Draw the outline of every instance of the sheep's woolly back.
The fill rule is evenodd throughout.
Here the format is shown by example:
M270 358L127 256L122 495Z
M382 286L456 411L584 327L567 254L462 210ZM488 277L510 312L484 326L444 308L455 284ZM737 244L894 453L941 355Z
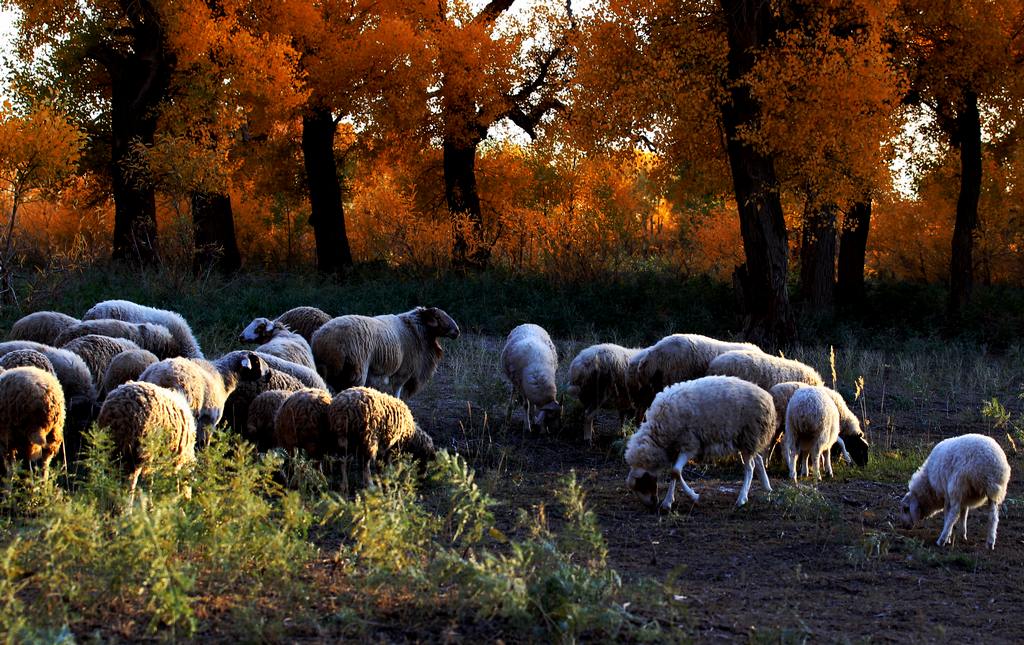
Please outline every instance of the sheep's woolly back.
M516 327L510 332L500 355L503 372L516 391L520 392L534 405L542 407L556 400L557 395L555 377L558 362L557 351L548 333L540 326L533 324L524 324Z
M288 392L298 391L306 387L301 381L286 373L269 367L266 380L262 381L241 381L236 388L229 396L226 403L223 418L223 424L241 433L248 427L249 412L252 401L263 392L271 390L282 390Z
M265 354L276 356L284 360L306 367L311 370L317 369L309 343L301 335L290 330L285 324L263 318L255 318L242 332L239 337L240 341L261 343L255 351Z
M584 349L574 358L569 367L570 392L579 399L586 410L594 410L607 406L622 412L630 409L632 404L627 385L627 370L630 360L639 353L639 349L623 347L615 344L606 343L591 346Z
M28 366L4 370L0 377L0 447L5 461L17 458L33 461L43 460L45 468L53 456L57 454L63 441L63 431L65 420L65 402L63 391L57 378L52 374L34 367Z
M132 471L147 462L150 456L143 454L144 437L161 429L167 430L170 450L179 466L195 460L196 425L187 401L181 393L146 382L131 381L115 388L105 399L97 421L98 426L109 428L112 439L127 471Z
M168 329L162 325L154 323L136 323L113 319L94 319L80 322L70 327L61 334L57 341L58 345L62 346L77 338L92 334L114 338L122 338L130 340L141 348L152 352L160 358L166 358L178 355L177 342Z
M103 397L118 386L132 380L138 380L147 367L158 362L158 357L150 351L143 349L136 349L122 352L116 355L108 365L99 388L99 397Z
M274 433L275 417L281 406L291 393L284 390L269 390L258 394L248 406L248 418L243 437L253 443L261 452L274 447Z
M766 390L781 382L790 381L799 381L814 386L822 386L824 382L820 374L809 366L798 361L770 355L757 351L729 351L715 358L708 367L708 375L717 375L734 376L756 384Z
M777 417L780 427L784 426L786 417L786 410L793 395L797 390L809 386L805 383L797 381L785 381L772 386L769 390L774 402Z
M324 379L314 370L263 352L252 352L237 350L225 354L212 362L220 369L224 369L231 365L237 364L244 355L254 353L261 358L267 367L287 374L298 380L306 387L317 389L328 389ZM268 388L272 389L287 389L285 388Z
M917 498L926 515L940 508L948 501L947 496L951 492L959 496L959 501L970 507L981 505L986 498L1000 504L1004 501L1011 472L1005 453L996 441L989 437L978 434L968 434L946 439L937 444L921 466L912 476L908 484L909 492Z
M289 394L280 406L274 419L274 440L276 445L289 451L301 448L310 458L320 458L324 456L338 453L339 449L344 447L332 433L328 415L331 404L331 396L326 390L307 388Z
M125 300L108 300L95 305L83 315L83 320L104 319L108 318L137 323L149 322L158 324L167 328L175 339L177 346L177 350L174 355L192 358L203 358L202 352L197 341L184 317L176 312L141 305Z
M54 369L53 365L46 355L38 351L30 349L11 351L0 358L0 368L7 369L12 369L18 367L34 367L50 374L56 377L56 373Z
M345 446L357 446L366 458L374 459L387 453L392 449L408 443L413 446L422 445L423 441L412 439L418 430L411 412L403 400L367 387L353 387L337 393L330 405L329 417L332 434Z
M194 417L198 420L205 403L207 394L215 385L211 383L212 377L211 371L198 364L190 359L180 357L176 357L154 363L144 370L139 377L139 381L151 383L181 393L187 402L190 410Z
M309 306L299 306L285 312L275 319L303 337L307 342L311 343L314 333L327 322L332 319L330 315L315 307Z
M801 450L809 450L814 460L821 449L829 449L839 436L839 412L828 389L821 386L808 386L794 391L786 410L785 420L787 443Z
M82 358L73 352L30 341L7 341L0 344L0 356L14 351L30 349L44 354L51 363L64 391L65 399L69 407L78 407L91 409L97 398L95 387L88 367Z
M749 455L761 453L768 444L776 426L774 404L768 392L746 381L734 377L710 376L669 386L657 395L638 431L629 440L624 457L630 466L655 473L669 467L680 453L686 453L690 459L731 455L739 451Z
M124 351L140 349L136 344L126 338L113 338L94 334L90 334L73 339L61 347L78 355L79 355L88 367L94 384L99 384L102 379L111 360L118 354Z
M58 346L57 339L64 331L80 321L76 318L60 312L52 311L39 311L27 315L15 322L8 335L8 340L15 340L30 341L52 346Z

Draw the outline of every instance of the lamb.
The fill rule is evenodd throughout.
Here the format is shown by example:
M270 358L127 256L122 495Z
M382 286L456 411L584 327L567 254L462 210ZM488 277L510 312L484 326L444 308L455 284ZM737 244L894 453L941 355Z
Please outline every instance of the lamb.
M240 381L257 381L264 378L265 364L257 354L250 352L211 363L202 359L189 359L178 357L154 363L141 374L139 380L182 392L196 421L198 445L205 445L209 438L209 431L220 421L229 394L234 391Z
M674 501L676 481L695 503L700 498L682 478L682 467L691 459L721 457L739 453L744 466L744 480L736 503L738 507L746 503L755 465L762 483L769 493L771 488L761 455L776 428L775 409L770 395L761 388L735 377L710 376L671 385L656 396L639 430L629 439L624 458L630 467L626 483L649 507L657 503L657 477L662 470L671 469L671 478L668 491L661 505L662 510L670 510Z
M330 454L337 454L337 449L344 447L332 434L328 414L332 401L330 394L324 390L305 388L296 392L290 393L281 405L274 418L274 444L289 451L301 449L311 458L319 459Z
M627 369L627 381L635 409L638 415L648 408L656 395L668 385L705 376L712 360L728 351L743 350L760 353L760 349L754 344L742 342L727 342L696 334L674 334L665 337L653 345L633 355Z
M990 509L990 519L986 544L990 549L994 549L998 523L999 505L1004 501L1011 472L1005 453L994 439L980 434L968 434L940 441L909 481L907 493L901 501L900 521L904 528L911 528L926 518L938 513L940 509L945 511L944 525L937 541L938 547L952 542L952 532L957 522L961 523L963 536L966 541L968 510L987 503Z
M118 386L131 380L138 380L145 369L159 360L157 356L151 352L144 349L135 349L122 352L114 356L109 363L99 386L99 395L101 399Z
M83 320L106 319L116 319L128 322L142 323L146 322L159 324L167 328L177 342L177 355L189 358L203 358L203 354L197 341L185 319L179 314L175 312L141 305L125 300L107 300L99 303L90 308L83 317Z
M708 367L707 375L722 375L738 377L758 385L767 391L776 384L787 381L798 381L814 386L820 386L825 383L819 373L809 366L801 362L771 355L752 350L728 351L713 359Z
M42 353L38 351L30 349L11 351L0 358L0 368L7 369L12 369L18 367L34 367L46 372L56 377L56 372L50 360Z
M805 456L805 474L807 470L807 462L813 458L815 476L816 480L821 480L821 461L824 460L829 477L833 476L830 447L839 439L839 411L827 389L821 386L809 386L798 389L794 392L786 409L783 445L790 476L794 483L797 481L796 465L801 455Z
M14 323L8 335L9 340L17 340L30 341L52 346L56 346L57 337L67 329L80 321L76 318L60 312L52 311L38 311L25 316Z
M860 425L858 418L850 409L840 393L830 388L825 388L838 409L840 429L837 443L844 457L863 468L868 464L870 445ZM805 383L797 381L787 381L775 385L769 390L775 404L777 417L781 422L772 443L772 452L784 432L784 424L786 416L786 409L793 394L799 389L809 386ZM771 452L768 458L770 462Z
M371 317L352 315L337 317L326 323L313 335L312 348L318 370L332 389L337 392L349 387L366 385L407 398L412 396L431 379L443 355L443 350L437 340L442 337L457 338L460 332L454 320L438 307L417 307L402 314Z
M418 427L408 406L398 398L367 387L353 387L337 393L332 400L328 413L331 432L346 458L353 447L364 460L362 479L364 486L372 485L371 476L377 460L395 451L407 452L420 461L432 460L436 454L432 438ZM347 474L344 486L347 491Z
M285 312L276 318L274 322L279 322L300 335L309 343L311 343L313 334L328 321L332 319L330 315L315 307L307 306L299 306Z
M243 437L253 443L259 451L267 451L275 445L274 432L275 416L291 392L279 389L274 389L259 393L248 406L248 414L247 423L244 427Z
M66 329L57 339L57 346L63 346L77 338L92 334L114 338L122 338L130 340L143 349L150 351L162 359L180 355L180 349L176 340L166 326L153 323L135 323L112 319L94 319L80 322Z
M181 393L146 382L130 381L115 388L106 398L101 408L97 422L100 427L109 428L114 445L129 476L129 489L134 492L139 477L147 468L152 456L144 452L146 436L165 429L176 467L180 468L195 461L196 431L195 421L186 399Z
M293 332L283 323L262 318L255 318L242 332L239 337L239 342L254 342L261 343L254 351L275 356L287 361L315 370L316 366L310 346L307 340L297 333Z
M48 479L50 462L62 446L66 412L64 394L59 382L53 374L31 366L3 370L0 376L0 449L3 459L2 467L7 474L11 473L17 458L29 463L42 461L42 480Z
M317 389L329 389L322 377L314 370L270 354L245 350L236 350L223 355L215 362L231 362L239 360L245 355L255 353L263 362L265 366L287 374L302 382L304 386Z
M585 415L583 438L586 442L591 443L593 438L593 425L597 410L606 407L618 411L621 425L634 409L626 381L629 361L641 350L627 348L614 344L606 343L591 346L584 349L574 358L569 368L569 393L578 398L584 407Z
M548 333L540 326L533 324L523 324L514 328L509 334L500 355L500 360L504 374L512 386L512 396L521 395L524 400L524 430L529 433L533 427L548 427L560 419L560 406L556 399L557 392L555 378L558 362L557 351Z
M241 381L234 391L230 394L225 404L225 409L221 425L229 427L240 433L244 432L248 426L250 405L259 394L271 390L282 390L288 392L293 392L303 389L306 385L287 373L268 367L264 379L259 381Z
M124 351L141 349L133 342L124 338L114 338L94 334L90 334L73 339L61 347L78 355L79 355L87 365L94 384L99 384L102 379L111 360L118 354Z

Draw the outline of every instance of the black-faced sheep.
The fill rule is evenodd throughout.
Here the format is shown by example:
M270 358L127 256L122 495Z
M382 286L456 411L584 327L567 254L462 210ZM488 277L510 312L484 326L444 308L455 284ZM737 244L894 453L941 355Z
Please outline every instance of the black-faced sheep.
M111 391L121 384L134 380L138 380L145 369L159 360L156 355L146 349L136 349L122 352L114 356L107 367L99 387L99 396L101 400Z
M54 375L34 367L18 367L5 370L0 375L0 444L5 472L9 473L17 459L30 463L41 461L43 480L48 478L50 462L62 445L66 411L63 391L58 380Z
M239 342L251 342L260 343L255 351L265 354L276 356L284 360L315 370L316 366L310 346L307 340L297 333L290 330L285 324L265 318L256 318L243 330L239 337Z
M102 380L108 366L115 356L125 351L141 349L133 342L124 338L114 338L92 334L73 339L61 347L80 356L88 367L93 383L98 385Z
M502 371L512 386L512 396L521 396L524 401L524 430L529 433L532 427L546 427L556 424L560 418L560 406L556 398L557 394L555 378L558 362L557 351L548 333L540 326L533 324L523 324L514 328L509 334L500 355Z
M739 453L744 466L744 479L737 501L738 506L746 503L755 465L766 491L771 490L761 453L768 444L776 427L774 404L766 391L746 381L734 377L711 376L672 385L657 395L637 433L630 438L625 453L626 461L630 468L626 486L638 493L649 507L657 503L657 477L662 470L671 469L669 488L661 507L667 511L673 505L676 482L695 503L700 498L682 478L682 469L688 460L729 456Z
M78 319L63 313L54 311L39 311L27 315L15 322L8 335L8 339L14 341L18 340L34 342L52 346L59 346L56 342L60 334L70 327L80 322Z
M121 458L123 467L129 475L129 486L131 491L135 490L139 476L143 473L152 457L144 452L146 436L163 429L168 432L169 449L178 468L195 461L196 430L195 421L187 401L181 393L146 382L131 381L116 388L106 397L96 423L101 427L109 428L115 448Z
M961 523L963 536L966 540L968 510L987 504L991 510L986 545L994 550L998 524L999 506L1005 498L1011 471L1005 453L994 439L980 434L967 434L940 441L908 482L908 492L901 501L900 523L908 529L941 510L945 511L944 525L936 543L941 547L952 542L952 532L957 522Z
M307 342L311 343L313 335L317 330L333 317L316 307L306 306L299 306L285 312L275 319L303 337Z
M329 389L322 377L314 370L270 354L245 350L236 350L223 355L213 362L220 363L235 363L243 356L250 353L254 353L261 358L265 366L287 374L302 382L304 386L316 389Z
M767 354L759 351L744 350L727 352L713 359L707 369L708 375L716 375L733 376L744 379L761 387L767 391L776 384L788 381L799 381L814 386L824 385L823 379L817 371L801 362Z
M109 300L96 304L83 315L83 320L104 319L114 319L137 323L155 323L166 327L178 343L175 355L191 358L203 358L202 352L197 341L184 317L175 312L146 306L125 300Z
M438 307L418 307L403 314L371 317L352 315L335 318L322 326L313 336L312 347L318 370L332 389L337 392L353 386L369 386L407 398L412 396L431 379L443 355L438 339L442 337L457 338L460 331L454 320Z
M634 408L627 384L627 372L629 361L641 350L622 347L616 344L606 343L591 346L584 349L574 358L569 367L569 393L579 399L584 408L585 416L583 437L586 442L592 443L594 420L598 409L609 408L618 412L620 424L633 414Z
M272 390L282 390L288 392L294 392L307 387L303 382L286 373L269 367L263 381L241 381L234 392L230 394L225 405L225 410L222 420L222 425L229 427L240 434L245 432L249 425L249 412L251 404L257 396L264 392Z
M135 323L112 319L96 319L79 322L66 330L57 339L58 346L63 346L77 338L88 335L96 335L114 338L123 338L131 341L140 347L153 353L161 359L180 355L180 351L177 341L165 326L154 323Z

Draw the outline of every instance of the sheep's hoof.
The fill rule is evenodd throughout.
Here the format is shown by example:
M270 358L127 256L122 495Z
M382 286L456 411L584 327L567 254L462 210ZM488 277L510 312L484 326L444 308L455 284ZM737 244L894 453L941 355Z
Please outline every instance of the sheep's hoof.
M748 500L745 498L741 499L738 499L736 503L736 507L739 508L743 507L747 502Z
M663 501L658 507L660 512L668 513L671 512L672 508L673 505L671 503L667 504Z

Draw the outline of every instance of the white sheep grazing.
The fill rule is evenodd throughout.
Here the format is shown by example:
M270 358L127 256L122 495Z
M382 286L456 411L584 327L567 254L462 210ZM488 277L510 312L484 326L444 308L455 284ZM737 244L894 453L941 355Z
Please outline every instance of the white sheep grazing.
M0 372L0 453L4 472L9 474L16 460L20 459L28 463L42 461L42 477L44 481L48 478L50 462L62 445L66 411L63 391L55 375L34 367L18 367Z
M628 380L631 396L638 415L648 408L657 393L672 384L705 376L712 360L729 351L746 350L760 353L760 349L752 343L723 341L697 334L673 334L663 338L653 345L634 354L628 366Z
M597 410L607 407L619 412L620 426L634 409L626 381L629 361L641 350L633 348L626 348L612 343L605 343L584 348L572 361L569 368L569 393L579 399L585 410L584 440L588 443L592 442L594 420Z
M994 439L980 434L968 434L940 441L909 481L908 492L901 501L900 522L907 529L942 510L946 510L944 525L936 544L942 546L952 542L952 532L958 520L961 524L963 537L966 541L968 510L987 503L991 512L986 546L994 550L998 523L999 506L1005 499L1011 472L1005 453Z
M299 334L292 331L283 323L263 318L256 318L243 330L239 337L239 342L255 342L260 344L255 351L265 354L276 356L280 358L306 367L312 370L316 369L314 358L309 343Z
M728 351L712 360L707 369L708 375L722 375L738 377L753 383L767 390L779 383L789 381L798 381L814 386L822 386L824 382L820 374L808 365L797 361L750 350Z
M82 320L105 319L114 319L136 323L154 323L162 325L168 329L177 342L177 355L189 358L203 358L203 354L197 341L184 317L176 312L146 306L125 300L108 300L96 304L85 313Z
M332 316L313 306L300 306L289 310L278 316L275 321L283 324L303 337L307 342L311 343L313 334L327 322L331 320Z
M744 466L744 479L737 501L737 507L746 503L755 467L766 490L770 492L771 488L761 455L776 428L775 410L771 397L765 390L735 377L709 376L669 386L657 395L637 433L629 439L624 457L630 468L626 485L639 494L646 504L652 506L657 503L657 477L662 470L671 469L669 488L661 506L666 511L673 506L676 482L695 503L700 498L682 478L682 469L688 460L729 456L739 453Z
M34 342L57 347L56 340L65 330L80 322L78 319L63 313L54 311L37 311L29 314L16 321L12 326L7 338L13 341L18 340Z
M457 338L460 332L454 320L438 307L417 307L402 314L371 317L355 315L337 317L326 323L313 335L312 348L318 370L330 387L336 392L355 386L367 386L405 398L411 397L431 379L443 355L443 350L437 340L442 337Z
M837 442L844 457L863 468L868 464L870 444L861 428L859 420L846 403L841 394L835 390L826 388L838 410L840 428ZM769 391L773 398L780 425L771 443L772 452L782 436L785 428L786 409L792 396L798 389L809 387L806 383L795 381L786 381L773 386ZM772 457L770 452L767 461Z
M808 463L813 459L816 480L821 480L821 462L824 461L826 470L830 477L834 476L831 461L831 448L839 438L839 411L827 388L819 386L809 386L795 390L786 408L783 446L791 480L797 481L797 464L804 455L804 473L808 471Z
M557 350L546 330L536 324L523 324L514 328L509 334L500 355L502 370L512 386L512 396L521 395L524 400L524 429L527 433L534 427L548 427L560 419L560 406L556 399L557 394L555 378L558 364Z

